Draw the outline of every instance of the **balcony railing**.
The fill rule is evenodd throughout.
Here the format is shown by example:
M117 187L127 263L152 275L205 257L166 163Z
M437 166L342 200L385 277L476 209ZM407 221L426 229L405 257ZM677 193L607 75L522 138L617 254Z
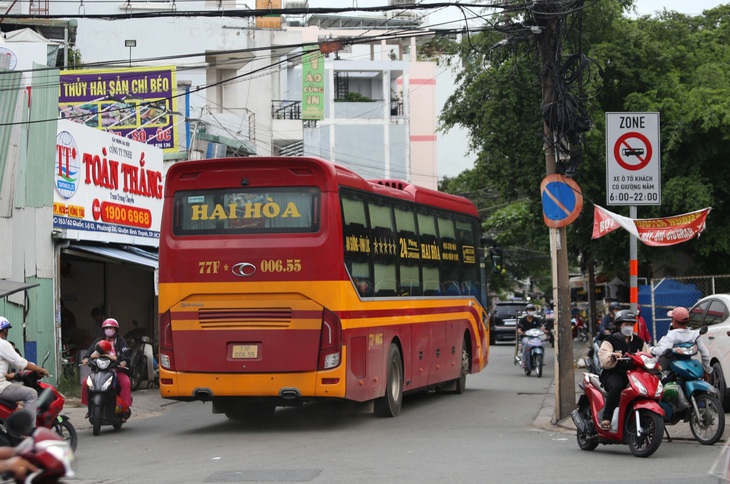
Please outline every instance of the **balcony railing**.
M272 118L284 120L285 119L296 120L301 119L301 101L273 100L272 103Z

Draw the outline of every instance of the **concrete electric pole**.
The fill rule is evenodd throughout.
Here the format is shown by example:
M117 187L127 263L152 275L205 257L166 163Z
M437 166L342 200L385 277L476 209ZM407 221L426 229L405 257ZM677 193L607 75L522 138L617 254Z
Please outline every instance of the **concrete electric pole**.
M556 391L555 420L561 420L569 416L576 404L575 389L575 374L573 364L573 343L571 323L570 297L566 227L550 228L551 254L553 273L553 296L556 318L555 327L557 331L555 354L555 379ZM556 83L561 70L557 64L560 56L559 41L556 34L556 27L560 17L553 15L542 16L545 22L538 39L541 72L540 76L544 113L551 113L556 105ZM546 169L546 175L557 173L558 155L556 147L560 141L550 122L553 117L549 114L544 117L544 142ZM550 9L550 2L543 2L544 7Z

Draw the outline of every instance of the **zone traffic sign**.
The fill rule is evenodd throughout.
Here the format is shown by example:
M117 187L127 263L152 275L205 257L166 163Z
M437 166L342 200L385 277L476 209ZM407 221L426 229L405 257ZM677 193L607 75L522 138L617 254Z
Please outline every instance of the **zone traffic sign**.
M630 112L616 113L606 113L606 160L607 166L606 201L607 205L661 205L660 125L658 112Z

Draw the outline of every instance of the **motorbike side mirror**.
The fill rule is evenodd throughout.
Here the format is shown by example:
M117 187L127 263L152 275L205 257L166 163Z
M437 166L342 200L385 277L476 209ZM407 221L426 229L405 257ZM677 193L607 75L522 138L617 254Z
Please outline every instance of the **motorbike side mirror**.
M51 353L49 348L49 350L47 350L42 361L41 365L42 367L46 365L45 364L50 356Z
M709 328L705 325L704 325L700 328L699 333L701 335L703 335L707 333L708 329Z
M37 401L38 410L39 408L43 412L47 410L55 399L51 388L45 388L40 394Z

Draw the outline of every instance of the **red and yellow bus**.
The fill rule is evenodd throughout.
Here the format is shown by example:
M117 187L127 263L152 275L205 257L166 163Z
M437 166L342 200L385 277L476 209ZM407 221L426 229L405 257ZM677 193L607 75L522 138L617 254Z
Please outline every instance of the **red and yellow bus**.
M385 417L399 414L404 393L436 388L462 393L468 373L478 372L487 365L489 341L480 259L480 227L476 208L466 199L396 181L367 181L348 169L314 157L252 157L179 162L169 169L166 178L159 258L160 387L163 398L212 401L214 413L224 413L232 420L272 414L276 406L289 406L319 399L343 399L360 402L374 401L375 412Z

